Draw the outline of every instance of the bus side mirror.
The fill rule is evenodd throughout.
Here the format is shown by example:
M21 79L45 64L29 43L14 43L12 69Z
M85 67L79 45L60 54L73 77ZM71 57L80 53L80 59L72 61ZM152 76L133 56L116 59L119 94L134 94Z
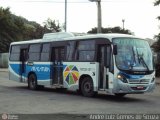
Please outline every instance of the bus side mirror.
M117 55L117 45L113 45L113 54L116 55Z

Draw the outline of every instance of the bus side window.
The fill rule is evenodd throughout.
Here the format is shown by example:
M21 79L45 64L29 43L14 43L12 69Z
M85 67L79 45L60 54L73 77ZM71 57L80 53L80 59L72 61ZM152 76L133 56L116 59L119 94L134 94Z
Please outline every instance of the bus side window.
M89 50L91 51L87 50L89 51L85 50L81 50L80 52L79 50L79 61L93 61L94 59L94 55L95 51L91 50L93 51Z
M41 58L41 61L49 61L50 59L50 44L48 43L44 44L42 46Z
M41 44L31 44L29 48L29 61L39 61L40 59L40 58Z
M19 61L20 59L20 46L15 45L17 46L13 46L11 47L10 56L10 61Z
M28 57L28 49L21 49L20 56L20 61L27 61Z
M66 60L71 61L75 60L75 53L76 49L75 51L76 47L75 49L75 43L77 42L73 41L70 41L67 45L66 59Z
M85 41L80 41L78 45L78 60L81 61L93 61L95 58L95 41L93 40L87 40Z

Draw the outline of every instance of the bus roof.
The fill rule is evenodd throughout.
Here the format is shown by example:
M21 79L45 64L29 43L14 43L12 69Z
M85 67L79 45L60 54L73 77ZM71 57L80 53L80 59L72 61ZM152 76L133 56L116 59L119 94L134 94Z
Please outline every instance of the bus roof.
M45 37L44 37L41 39L36 39L25 41L12 42L11 45L19 44L23 44L38 43L42 43L56 41L61 41L76 40L82 40L96 38L106 38L110 40L110 42L112 38L126 37L127 39L127 37L134 38L138 38L132 35L124 34L111 33L107 33L109 34L90 34L82 36L70 36L66 38L59 38L57 39L49 37L51 39L44 39L46 38L46 33L45 36Z

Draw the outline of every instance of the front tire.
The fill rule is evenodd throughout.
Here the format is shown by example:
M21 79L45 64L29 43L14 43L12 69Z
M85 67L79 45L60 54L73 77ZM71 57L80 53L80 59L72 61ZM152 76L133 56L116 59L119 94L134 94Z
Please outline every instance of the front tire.
M30 74L28 78L28 85L29 89L33 90L37 90L38 89L37 80L37 76L36 78L35 74Z
M96 93L97 92L94 92L93 82L91 78L87 77L83 79L81 85L81 92L83 96L89 97L93 97Z

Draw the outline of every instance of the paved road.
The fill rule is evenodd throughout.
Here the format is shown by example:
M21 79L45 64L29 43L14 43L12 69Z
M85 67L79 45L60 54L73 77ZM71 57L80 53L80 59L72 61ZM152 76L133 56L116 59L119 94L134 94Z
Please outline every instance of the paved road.
M54 114L52 113L59 114L73 114L75 115L69 116L67 117L70 119L80 119L85 116L76 116L75 114L125 114L131 114L136 113L141 114L139 113L145 114L152 113L150 114L160 113L160 86L157 85L156 90L152 93L143 94L135 95L128 95L124 98L119 99L113 96L107 95L101 95L103 94L98 95L94 98L89 98L79 95L75 92L62 92L52 89L47 88L43 90L35 91L28 90L27 86L28 85L8 80L8 73L6 72L0 72L0 114L2 113L17 114Z

